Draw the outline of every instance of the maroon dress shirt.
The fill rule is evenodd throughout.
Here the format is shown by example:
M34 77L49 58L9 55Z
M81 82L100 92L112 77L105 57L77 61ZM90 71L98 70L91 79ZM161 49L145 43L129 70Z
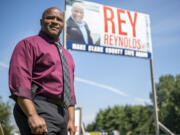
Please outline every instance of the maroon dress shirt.
M62 65L57 47L54 43L54 41L42 32L39 33L41 34L27 38L19 42L16 46L12 55L10 63L9 76L9 86L11 93L11 98L16 99L17 96L26 97L24 98L32 99L31 85L34 83L35 84L39 86L37 93L37 95L41 95L49 98L58 99L62 99L63 97L63 74ZM74 70L75 66L71 55L67 50L62 47L63 52L67 61L68 66L70 75L71 87L72 105L76 104L76 101L74 89Z

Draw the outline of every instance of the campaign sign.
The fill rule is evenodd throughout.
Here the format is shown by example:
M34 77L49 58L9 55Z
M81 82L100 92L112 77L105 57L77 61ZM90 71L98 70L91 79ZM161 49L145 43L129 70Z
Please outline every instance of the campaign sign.
M80 108L76 108L75 111L75 135L81 135L81 109Z
M147 58L151 58L152 51L152 47L150 25L150 18L148 14L141 13L122 9L85 1L77 0L66 0L66 19L65 17L66 24L66 41L67 49L77 50L84 51L100 53L112 54L119 55L129 56Z

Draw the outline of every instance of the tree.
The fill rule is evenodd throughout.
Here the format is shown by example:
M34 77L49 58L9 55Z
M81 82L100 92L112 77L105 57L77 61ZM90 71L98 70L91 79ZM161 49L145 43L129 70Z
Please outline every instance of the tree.
M97 128L101 128L105 130L106 132L110 132L113 130L117 130L122 134L120 135L129 134L139 134L145 126L145 125L152 114L153 110L152 106L143 106L137 105L133 106L128 105L124 106L115 106L111 108L109 106L107 109L101 110L99 112L96 117L96 118L95 122L87 126L88 131L92 131ZM175 76L169 75L164 75L166 76L161 76L158 83L156 83L157 99L158 106L160 111L159 112L159 120L169 129L174 133L176 134L180 133L180 75ZM155 131L154 120L147 128L145 132L145 134L155 133ZM150 93L151 100L153 101L152 97L152 93Z
M110 132L113 130L118 130L122 135L125 134L139 134L144 127L145 125L152 113L152 109L147 107L138 105L134 106L127 105L125 106L115 106L111 108L109 106L108 108L104 110L100 110L96 117L96 121L93 123L87 126L86 130L91 131L93 131L98 128L104 129L106 132ZM152 133L154 132L154 128L152 128L153 126L151 125L146 131L145 133Z
M3 102L1 96L0 98L0 121L3 128L4 132L5 135L10 135L10 133L13 128L13 127L10 123L11 109L11 108L8 102L7 103ZM1 135L1 132L0 134Z
M175 76L175 77L171 75L164 75L166 76L161 76L158 83L156 85L157 97L157 101L160 112L159 110L159 120L168 128L173 132L176 133L180 133L180 96L180 75ZM151 94L151 100L152 98L152 92Z
M95 130L96 128L96 122L93 122L89 124L86 126L86 131L90 132Z

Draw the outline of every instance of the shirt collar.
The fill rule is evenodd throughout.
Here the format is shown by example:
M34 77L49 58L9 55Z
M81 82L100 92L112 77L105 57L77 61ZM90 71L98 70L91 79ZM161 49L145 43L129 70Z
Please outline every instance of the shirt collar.
M50 37L45 33L42 31L40 31L39 34L39 36L46 40L46 41L50 43L59 42L60 44L60 39L57 40L59 41L56 41Z

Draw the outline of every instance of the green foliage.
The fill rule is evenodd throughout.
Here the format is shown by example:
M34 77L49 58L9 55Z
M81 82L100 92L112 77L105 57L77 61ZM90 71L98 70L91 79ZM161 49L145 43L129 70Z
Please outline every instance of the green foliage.
M10 135L10 133L13 127L10 123L11 109L10 105L8 104L10 103L7 103L3 102L1 96L0 98L0 121L2 125L4 132L5 135ZM0 134L1 135L1 131Z
M88 132L94 131L96 127L96 123L95 122L91 122L93 123L87 125L86 127L86 131L90 131Z
M118 130L122 135L127 133L132 134L139 134L140 132L144 127L149 118L152 114L152 109L147 107L141 106L133 106L127 105L125 106L115 106L111 108L110 107L104 110L100 110L96 118L96 122L93 123L87 126L87 131L92 131L98 128L102 128L103 129L107 132L111 132L113 130ZM151 125L146 131L147 132L145 133L154 132L153 125Z
M152 114L153 112L153 108L149 106L142 106L138 105L134 106L127 105L125 106L120 106L108 107L107 109L101 110L99 112L96 117L96 119L94 123L88 125L86 129L88 130L86 131L93 131L98 128L102 128L103 129L107 132L111 132L113 130L117 130L119 131L121 135L130 134L139 134L145 126L145 125ZM180 75L175 76L175 77L171 75L167 75L165 76L161 76L158 83L156 84L157 98L158 106L160 111L159 112L159 119L161 123L162 123L169 129L174 133L176 134L180 133ZM150 134L155 133L155 129L154 122L152 122L150 126L146 129L145 134ZM150 96L153 102L152 96L152 93L150 93Z
M162 123L173 132L176 133L180 133L180 96L180 75L175 76L175 77L171 75L168 75L160 77L159 82L156 86L157 91L158 105L160 111L159 114L159 118Z

